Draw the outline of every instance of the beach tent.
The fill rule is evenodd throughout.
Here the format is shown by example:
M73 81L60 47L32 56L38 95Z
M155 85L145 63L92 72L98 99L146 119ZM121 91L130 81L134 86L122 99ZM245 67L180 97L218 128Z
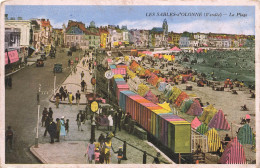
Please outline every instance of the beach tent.
M149 83L154 86L156 86L159 78L158 77L158 76L153 73L152 73L149 79L148 78L148 83Z
M169 98L173 92L172 89L174 87L167 85L166 88L165 92L165 96L168 100Z
M157 103L159 102L157 96L156 98L156 94L155 96L151 91L150 89L144 97L146 99L156 104Z
M203 52L203 50L204 49L200 48L199 49L198 48L196 52L199 53Z
M195 116L198 116L202 114L202 109L200 104L198 100L195 99L186 113L187 114Z
M145 75L145 69L142 67L141 66L138 74L138 75L142 77L146 76Z
M238 138L236 137L228 143L226 148L218 162L222 164L246 164L246 159L244 150L242 145L238 142Z
M203 135L204 134L208 131L208 126L205 124L201 124L201 125L197 127L196 131Z
M139 66L139 64L135 61L133 61L130 66L130 69L135 72L136 70Z
M136 74L128 68L127 69L127 75L132 79L136 77Z
M182 92L178 87L174 86L172 89L172 93L170 95L169 100L172 100L174 103L177 98L181 93Z
M158 104L159 106L169 111L172 111L170 107L169 103L165 102L162 104Z
M221 148L221 152L223 152L223 149L220 138L215 128L210 129L207 133L204 134L208 137L208 144L209 152L216 152L219 148L219 147Z
M215 114L216 112L217 114L217 109L212 106L214 105L210 105L208 106L203 109L203 113L202 114L199 118L199 120L205 123L206 124L208 124Z
M149 76L147 77L151 76L151 74L150 70L146 69L145 72L145 76Z
M184 100L181 106L181 112L186 113L189 109L190 107L193 103L194 102L190 99L185 99L187 100Z
M181 93L176 100L175 103L177 106L177 107L181 107L180 106L184 100L189 98L189 97L186 92L181 92Z
M197 129L201 124L201 123L197 117L195 117L191 123L191 127L194 129Z
M252 129L248 124L246 124L242 127L240 127L237 135L238 139L241 144L251 144L255 143L252 141L254 141Z
M181 51L181 49L179 49L179 48L175 46L176 47L174 47L171 49L169 50L174 51Z
M211 128L219 129L224 130L230 130L230 126L226 119L222 110L219 110L218 113L216 113L209 123L208 126Z
M146 95L150 88L146 85L142 84L139 84L138 87L137 93L141 96L142 96Z
M159 85L158 90L163 92L164 91L165 91L167 84L166 82L160 82Z

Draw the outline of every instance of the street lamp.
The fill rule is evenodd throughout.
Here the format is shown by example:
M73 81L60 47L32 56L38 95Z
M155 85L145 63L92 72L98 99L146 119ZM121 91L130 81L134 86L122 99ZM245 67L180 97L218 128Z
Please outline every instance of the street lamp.
M37 101L38 111L37 109L38 114L37 121L36 133L35 142L35 148L38 148L38 141L39 127L39 120L40 106L40 98L41 84L39 84L39 89L37 93Z
M56 79L55 68L54 70L54 87L53 94L55 98L55 91Z

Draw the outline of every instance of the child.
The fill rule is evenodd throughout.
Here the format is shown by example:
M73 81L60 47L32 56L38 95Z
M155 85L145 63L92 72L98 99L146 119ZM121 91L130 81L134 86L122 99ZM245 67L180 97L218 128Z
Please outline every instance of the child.
M95 164L99 164L100 154L99 148L96 148L95 151Z
M67 119L65 125L65 130L68 135L69 129L69 119Z
M119 147L119 150L116 152L114 153L118 153L118 157L117 155L118 160L118 164L120 164L123 157L123 154L122 147Z

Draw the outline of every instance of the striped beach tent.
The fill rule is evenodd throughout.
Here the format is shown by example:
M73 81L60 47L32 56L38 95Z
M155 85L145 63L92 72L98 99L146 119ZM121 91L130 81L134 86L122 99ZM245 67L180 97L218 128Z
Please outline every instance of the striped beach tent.
M201 123L197 117L195 117L191 123L191 127L194 129L198 129L196 128L198 127L202 124Z
M169 98L169 100L172 100L172 102L176 102L175 101L177 98L181 93L182 92L178 87L174 86L172 89L172 92Z
M204 134L208 137L208 144L209 152L216 152L219 148L220 146L221 148L221 152L223 152L223 149L220 138L215 128L210 129L207 133Z
M202 114L202 109L200 104L198 100L194 100L190 107L186 113L187 114L194 116L198 116Z
M199 118L199 120L207 124L208 124L215 114L216 112L217 114L217 109L212 106L214 105L210 105L208 106L203 109L203 113L202 114Z
M209 123L208 126L211 128L219 129L224 130L230 130L230 126L226 119L222 110L219 110L218 113L216 113Z
M187 100L184 100L181 106L181 112L186 113L190 108L193 103L194 102L190 99L185 99Z
M146 95L150 88L146 85L141 83L141 84L138 85L137 93L141 96L142 96Z
M153 72L148 80L148 83L152 84L150 85L156 86L158 82L158 78L159 79L157 75L155 74Z
M201 124L201 125L197 127L196 131L203 135L204 134L208 131L208 126L205 124Z
M176 100L175 103L177 106L177 107L181 107L180 106L185 99L189 98L189 97L186 92L181 92L181 93Z
M221 157L219 161L219 163L224 164L246 164L246 160L245 153L243 147L238 141L237 137L236 136L233 140L228 143L226 148Z
M149 90L144 97L146 99L156 104L157 103L159 103L158 98L159 97L155 97L157 96L150 91L152 90Z
M238 139L241 144L253 144L253 135L252 128L247 124L246 123L243 127L239 128L238 134L237 135Z

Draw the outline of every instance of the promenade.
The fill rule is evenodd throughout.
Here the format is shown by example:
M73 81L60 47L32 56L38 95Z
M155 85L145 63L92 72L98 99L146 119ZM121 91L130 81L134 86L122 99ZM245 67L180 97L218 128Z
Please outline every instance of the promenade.
M81 93L80 105L76 105L75 99L72 106L68 104L68 99L60 102L59 108L55 107L53 94L51 97L47 108L51 107L54 112L53 116L54 120L63 116L64 116L65 120L69 118L69 133L64 137L60 137L60 142L55 142L54 144L50 144L50 137L48 133L46 137L43 136L46 127L41 127L41 123L39 123L39 145L37 149L34 145L30 147L30 151L43 163L48 164L88 164L87 159L84 155L88 144L90 139L90 135L91 125L90 120L86 120L86 122L82 126L83 131L78 131L78 128L76 120L77 113L81 110L85 110L86 105L86 99L83 92L79 92ZM150 143L147 141L140 139L134 135L129 133L122 129L123 130L115 132L117 137L138 148L145 151L155 157L158 150L161 154L161 157L159 159L165 163L169 163L174 164L171 160ZM83 57L77 66L76 65L77 69L76 73L72 72L66 79L61 86L66 86L67 90L73 93L74 97L77 90L80 90L80 85L81 79L80 74L83 70L84 74L84 80L86 81L87 85L88 92L93 92L93 88L90 82L91 76L88 70L88 66L83 67L82 61L87 58ZM143 164L143 152L140 151L128 145L127 148L127 160L123 160L121 164ZM117 151L119 147L123 147L123 142L116 138L112 138L112 145L115 151ZM102 132L105 136L107 132L107 127L100 127L98 131L96 128L95 134L97 139ZM112 151L111 156L111 164L117 164L117 154ZM152 164L153 160L153 157L147 156L147 164ZM58 92L59 88L58 86L55 92ZM41 109L40 113L43 111Z

